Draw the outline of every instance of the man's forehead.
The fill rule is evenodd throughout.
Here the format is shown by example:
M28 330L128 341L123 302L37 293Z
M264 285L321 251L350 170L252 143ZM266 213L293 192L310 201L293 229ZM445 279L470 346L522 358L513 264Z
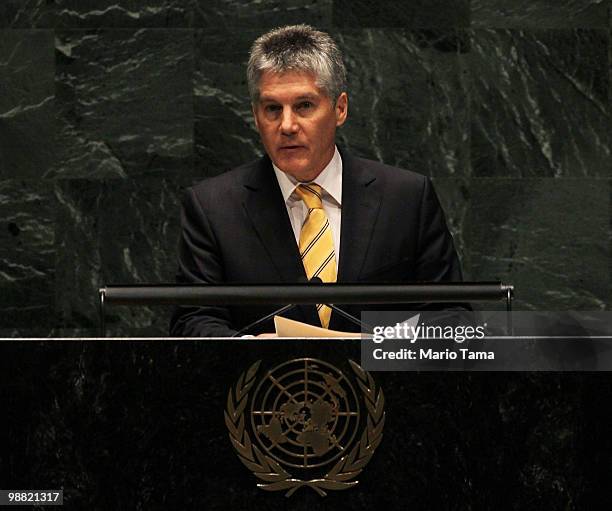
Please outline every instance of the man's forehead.
M303 98L307 99L321 96L323 92L317 84L314 74L306 71L290 71L279 73L269 71L265 71L261 76L259 83L260 100L274 99L280 95L284 96L289 95L298 99Z
M261 93L259 99L260 102L270 102L281 101L284 99L289 99L297 101L314 100L320 98L322 94L309 93L299 94L279 94L269 93L271 94Z

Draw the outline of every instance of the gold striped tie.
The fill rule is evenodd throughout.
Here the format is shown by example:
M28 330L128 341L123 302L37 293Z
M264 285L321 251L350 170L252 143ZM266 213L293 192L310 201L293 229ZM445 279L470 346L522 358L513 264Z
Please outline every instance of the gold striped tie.
M337 270L333 239L329 220L322 206L322 199L321 186L314 184L301 184L296 189L296 193L304 202L308 209L308 214L302 226L299 243L299 249L308 280L318 276L322 282L336 282L337 276ZM332 309L322 304L317 304L317 311L323 327L328 328Z

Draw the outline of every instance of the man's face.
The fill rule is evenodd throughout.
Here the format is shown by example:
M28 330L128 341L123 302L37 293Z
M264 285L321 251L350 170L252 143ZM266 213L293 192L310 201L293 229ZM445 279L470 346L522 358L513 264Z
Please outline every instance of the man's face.
M302 182L314 180L330 161L334 153L336 128L345 122L347 114L347 95L343 92L339 97L335 106L328 96L316 85L315 77L309 72L287 72L280 74L266 71L262 74L259 85L260 97L258 102L253 108L256 125L267 153L278 168Z

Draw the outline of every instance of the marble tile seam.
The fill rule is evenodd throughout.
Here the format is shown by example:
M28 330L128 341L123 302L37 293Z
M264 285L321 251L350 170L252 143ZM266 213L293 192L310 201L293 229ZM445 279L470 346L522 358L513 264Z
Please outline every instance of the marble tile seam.
M56 30L55 27L4 27L0 26L0 33L3 32L17 33L20 32L53 32Z
M141 27L128 27L106 26L96 27L55 27L51 30L59 33L72 32L78 33L97 32L107 32L111 31L116 32L127 32L136 33L145 31L149 32L194 32L198 30L197 28L187 27Z
M467 27L448 27L432 26L414 27L408 26L404 27L392 26L358 26L354 27L340 26L317 27L332 32L382 31L387 34L412 32L433 31L438 31L442 34L462 33L471 34L480 32L521 33L532 33L537 34L581 31L604 32L612 35L612 28L603 27L524 27L483 26L479 25ZM214 26L212 30L207 27L161 27L147 26L133 27L97 26L90 27L0 27L0 33L52 32L57 34L72 33L115 32L137 33L142 32L173 32L192 33L200 35L204 33L205 38L207 33L212 37L222 35L233 29L246 29L241 26L219 28ZM257 33L266 31L265 27L248 27L247 29Z

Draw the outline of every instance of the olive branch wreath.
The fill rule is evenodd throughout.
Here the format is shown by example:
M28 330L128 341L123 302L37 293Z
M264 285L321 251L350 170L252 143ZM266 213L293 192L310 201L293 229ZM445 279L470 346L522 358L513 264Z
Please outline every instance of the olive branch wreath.
M350 451L339 459L329 471L321 478L309 480L296 479L278 463L269 456L263 454L259 448L251 442L250 436L245 427L245 408L261 361L256 362L245 372L241 374L234 388L228 392L227 406L224 415L230 438L240 460L256 477L265 482L256 484L260 488L267 491L288 490L285 496L290 497L300 487L309 487L323 497L328 494L323 490L344 490L355 486L359 483L355 479L370 460L381 441L385 419L384 404L384 395L382 389L377 389L372 376L353 361L348 360L357 378L358 384L363 394L368 413L366 425L360 439Z

